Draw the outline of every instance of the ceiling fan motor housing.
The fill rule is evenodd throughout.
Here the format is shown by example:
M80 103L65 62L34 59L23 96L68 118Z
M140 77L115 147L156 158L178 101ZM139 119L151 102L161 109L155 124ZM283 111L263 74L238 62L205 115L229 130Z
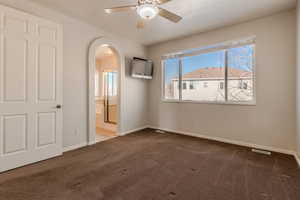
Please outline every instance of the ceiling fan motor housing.
M138 4L140 5L147 4L158 5L159 4L159 0L138 0Z
M158 11L159 13L159 8L157 6L156 0L140 0L139 3L139 5L137 7L137 13L144 19L153 19L156 15L157 17Z
M116 12L130 11L132 10L136 11L138 15L143 19L138 22L137 28L143 28L145 20L150 20L154 18L159 15L160 16L172 22L177 23L181 20L182 20L182 17L174 13L158 6L169 2L173 0L137 0L137 5L117 6L119 7L106 8L105 11L108 14Z

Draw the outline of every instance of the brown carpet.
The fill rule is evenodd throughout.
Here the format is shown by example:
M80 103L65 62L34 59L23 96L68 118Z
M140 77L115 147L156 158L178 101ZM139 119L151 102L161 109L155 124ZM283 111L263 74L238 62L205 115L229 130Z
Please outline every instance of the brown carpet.
M126 136L117 138L89 147L66 153L63 156L0 174L0 200L134 200L170 200L174 199L181 200L300 200L300 172L293 157L274 153L271 157L253 153L247 148L173 134L159 134L151 130L145 130Z

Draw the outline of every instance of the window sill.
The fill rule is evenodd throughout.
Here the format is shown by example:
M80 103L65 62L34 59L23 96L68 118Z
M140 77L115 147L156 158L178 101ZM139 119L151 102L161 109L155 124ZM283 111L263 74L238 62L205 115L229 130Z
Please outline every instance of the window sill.
M256 101L246 102L226 102L210 101L197 101L181 100L183 101L175 100L170 100L162 99L162 103L184 103L199 104L203 104L220 105L229 105L246 106L256 106Z

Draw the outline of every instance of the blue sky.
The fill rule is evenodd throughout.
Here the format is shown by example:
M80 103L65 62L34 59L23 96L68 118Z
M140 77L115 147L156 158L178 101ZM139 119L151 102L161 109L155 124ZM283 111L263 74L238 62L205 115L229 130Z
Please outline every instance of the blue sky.
M182 62L183 66L183 74L189 73L198 69L209 67L224 67L224 51L219 51L215 52L189 57L183 58ZM229 66L234 68L246 70L250 70L252 63L253 46L251 45L241 47L229 49ZM166 82L169 82L173 78L178 76L178 58L172 58L174 59L169 59L165 61L166 66L165 71L166 78Z
M183 66L183 74L191 72L201 68L210 67L224 67L224 51L219 51L217 52L210 53L204 54L202 54L198 56L189 57L183 58L182 62Z

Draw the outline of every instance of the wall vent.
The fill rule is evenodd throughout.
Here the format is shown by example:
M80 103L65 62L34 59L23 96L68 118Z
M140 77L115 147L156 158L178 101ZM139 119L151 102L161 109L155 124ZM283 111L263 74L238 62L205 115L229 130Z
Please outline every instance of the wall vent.
M157 129L156 131L155 129L155 132L163 134L166 133L165 131Z
M252 149L252 152L266 155L271 155L271 152L263 150L257 149Z

